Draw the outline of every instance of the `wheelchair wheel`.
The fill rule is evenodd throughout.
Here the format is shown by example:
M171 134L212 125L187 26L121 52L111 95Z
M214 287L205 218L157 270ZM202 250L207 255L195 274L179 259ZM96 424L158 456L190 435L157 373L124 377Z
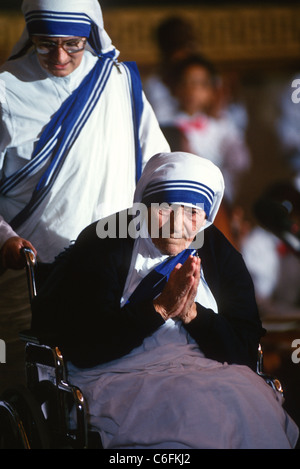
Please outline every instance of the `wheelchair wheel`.
M2 394L0 404L0 447L9 449L11 448L38 449L46 449L50 448L49 438L47 425L41 408L29 390L23 386L17 386L7 390Z
M7 402L2 400L0 403L0 449L29 449L29 444L27 436L21 420L16 409Z

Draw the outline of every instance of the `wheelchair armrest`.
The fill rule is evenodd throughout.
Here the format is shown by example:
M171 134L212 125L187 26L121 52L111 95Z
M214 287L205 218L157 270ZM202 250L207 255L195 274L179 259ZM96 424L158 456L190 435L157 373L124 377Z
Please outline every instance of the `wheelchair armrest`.
M257 367L256 371L257 375L264 379L265 382L272 387L274 391L278 392L283 396L284 392L280 381L276 378L265 373L263 367L263 353L262 348L260 343L258 349Z

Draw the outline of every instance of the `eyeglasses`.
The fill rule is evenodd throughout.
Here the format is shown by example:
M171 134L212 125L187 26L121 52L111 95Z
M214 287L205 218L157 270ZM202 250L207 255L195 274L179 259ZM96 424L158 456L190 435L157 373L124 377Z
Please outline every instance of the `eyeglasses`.
M64 51L69 54L73 54L82 51L85 47L87 40L84 38L70 39L59 44L59 43L53 41L43 40L38 40L34 41L36 51L40 54L48 54L54 50L54 49L62 47Z

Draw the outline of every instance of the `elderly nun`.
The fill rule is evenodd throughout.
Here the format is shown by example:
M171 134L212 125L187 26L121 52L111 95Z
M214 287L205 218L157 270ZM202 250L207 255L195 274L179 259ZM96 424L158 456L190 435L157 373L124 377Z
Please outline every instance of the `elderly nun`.
M90 427L100 432L104 448L145 448L182 449L205 448L292 448L296 441L299 430L282 408L281 402L272 389L255 372L258 343L263 332L255 301L252 283L241 256L213 224L224 190L223 178L219 169L208 160L191 154L179 153L157 154L148 163L136 189L134 209L119 213L105 220L108 235L104 236L97 223L92 224L81 233L75 244L58 259L48 280L33 303L33 328L40 331L52 331L67 360L70 381L81 388L88 402ZM136 233L128 227L135 221Z
M25 262L20 250L24 245L33 248L43 262L52 262L57 254L87 226L93 221L131 206L136 183L146 162L155 153L170 149L159 127L156 118L142 91L140 78L135 64L118 62L118 53L104 28L101 9L97 0L23 0L22 9L26 24L23 35L14 48L10 58L0 69L0 272L7 271L0 278L1 338L8 343L8 360L0 370L3 386L12 376L12 365L18 361L10 353L11 342L15 343L18 332L28 324L26 280L23 273L9 270L22 267ZM10 369L7 377L2 375L6 369ZM18 381L21 370L15 374Z

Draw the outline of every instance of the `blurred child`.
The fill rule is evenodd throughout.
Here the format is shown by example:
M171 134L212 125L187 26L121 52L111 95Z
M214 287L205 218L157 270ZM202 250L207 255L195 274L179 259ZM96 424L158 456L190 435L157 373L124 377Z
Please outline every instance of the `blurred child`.
M173 119L173 124L184 133L185 150L206 157L219 166L223 173L225 181L225 199L230 206L235 205L240 177L250 167L250 156L242 134L228 117L217 115L219 79L214 67L208 60L198 55L192 55L178 63L173 67L172 91L179 104L179 110Z
M178 61L197 51L198 43L192 23L185 18L176 16L171 16L163 20L156 29L154 39L158 49L159 57L159 62L157 70L148 77L144 84L144 91L153 109L158 120L161 125L167 125L178 108L178 103L175 97L171 94L169 85L170 73L174 64Z

